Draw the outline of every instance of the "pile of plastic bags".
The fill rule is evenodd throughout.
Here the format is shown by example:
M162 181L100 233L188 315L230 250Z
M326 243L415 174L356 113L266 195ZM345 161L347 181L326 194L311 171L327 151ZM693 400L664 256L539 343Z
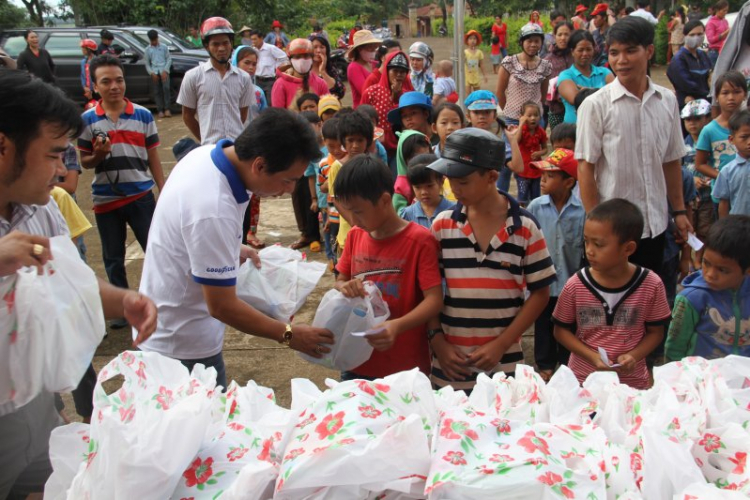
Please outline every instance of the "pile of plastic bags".
M191 374L179 363L151 353L124 352L100 373L92 425L74 424L56 429L49 444L54 472L47 486L46 498L153 499L173 498L378 500L435 499L730 499L750 496L750 469L746 466L750 445L750 359L732 356L711 362L694 357L656 369L654 388L642 392L620 384L615 373L594 373L580 387L571 371L563 366L546 385L530 367L520 365L514 378L480 376L471 396L447 388L433 392L429 380L415 369L374 381L328 382L324 392L306 379L292 379L292 408L277 407L271 390L250 383L243 388L232 382L225 394L215 388L215 372L198 367ZM124 376L123 386L108 395L100 384L117 375Z

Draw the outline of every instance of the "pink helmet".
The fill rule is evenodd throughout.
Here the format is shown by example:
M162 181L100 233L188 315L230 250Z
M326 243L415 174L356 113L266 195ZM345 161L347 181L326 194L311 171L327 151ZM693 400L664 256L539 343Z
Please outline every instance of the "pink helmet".
M96 42L94 40L90 39L85 39L80 42L80 47L89 49L95 51L97 50L98 46Z
M299 38L291 41L288 46L287 51L288 56L291 57L296 55L313 54L313 48L312 43L309 39Z
M233 41L234 35L234 31L231 24L227 19L220 17L212 17L205 20L201 26L201 38L204 44L207 44L210 36L221 34L228 34Z

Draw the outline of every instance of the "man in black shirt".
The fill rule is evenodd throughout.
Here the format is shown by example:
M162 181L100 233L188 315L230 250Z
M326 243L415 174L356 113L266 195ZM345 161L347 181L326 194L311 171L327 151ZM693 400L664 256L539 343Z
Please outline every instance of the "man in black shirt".
M101 42L98 46L97 51L97 55L108 54L117 55L114 48L112 46L114 39L114 35L106 29L102 29L100 33Z

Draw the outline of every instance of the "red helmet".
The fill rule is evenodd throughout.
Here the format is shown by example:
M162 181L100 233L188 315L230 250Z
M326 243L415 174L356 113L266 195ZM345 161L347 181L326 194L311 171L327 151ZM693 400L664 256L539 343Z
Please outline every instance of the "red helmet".
M204 44L207 44L210 36L221 34L228 34L233 41L234 35L234 31L230 22L224 18L220 17L211 17L203 22L201 26L201 38Z
M80 47L89 49L95 51L97 50L98 46L96 42L94 40L90 39L85 39L80 42Z
M288 46L287 51L288 56L291 57L296 55L313 54L313 48L312 43L309 39L299 38L291 41Z

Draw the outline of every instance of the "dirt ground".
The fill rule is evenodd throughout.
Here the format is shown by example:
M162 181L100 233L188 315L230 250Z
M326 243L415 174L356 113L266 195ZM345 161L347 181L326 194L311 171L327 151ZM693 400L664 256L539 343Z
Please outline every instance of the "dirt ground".
M228 379L243 384L250 380L274 389L279 403L286 406L291 402L290 379L295 378L309 378L321 387L326 378L338 378L338 373L304 361L294 352L274 342L228 328L225 338L224 354ZM268 244L290 245L298 237L290 196L285 196L277 199L263 199L262 204L258 236ZM170 118L156 120L161 142L159 153L167 176L175 164L171 148L174 143L189 134L179 115ZM110 330L107 337L98 348L93 362L97 372L114 357L124 350L131 348L130 330ZM333 285L333 275L327 272L296 317L294 322L311 323L321 298ZM143 265L143 253L129 230L128 233L127 270L130 288L137 289ZM95 227L85 235L88 262L98 275L106 279L101 257L101 247L98 233ZM92 209L90 184L92 180L92 171L87 171L81 176L77 193L79 203L92 224L96 225ZM452 38L429 38L420 40L427 42L435 52L437 60L450 58L452 50ZM533 335L530 330L524 337L523 342L527 363L533 365ZM664 68L655 68L653 71L655 82L669 87ZM78 420L70 395L65 395L67 414L72 420ZM494 91L496 81L489 66L486 70L489 77L485 88ZM325 262L324 253L308 253L308 259ZM414 39L403 39L401 43L406 51ZM344 105L351 105L351 98L347 95Z

